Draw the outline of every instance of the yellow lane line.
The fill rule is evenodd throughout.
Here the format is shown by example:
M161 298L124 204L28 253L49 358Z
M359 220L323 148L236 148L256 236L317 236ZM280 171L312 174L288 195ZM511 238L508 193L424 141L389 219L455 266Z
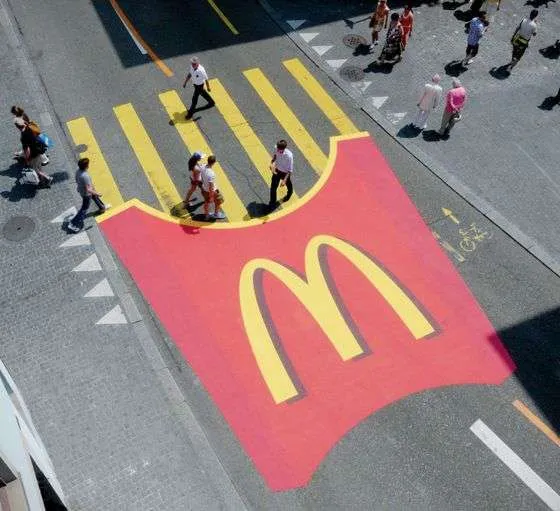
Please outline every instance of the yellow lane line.
M149 182L152 187L157 198L165 212L169 212L175 208L178 204L182 203L182 199L178 193L173 182L170 177L166 168L136 112L131 103L115 106L113 110Z
M91 175L96 190L103 195L104 202L116 207L124 202L123 198L103 155L88 122L86 118L82 117L67 122L67 126L73 140L76 145L86 145L86 150L80 153L80 158L90 158L89 174Z
M242 114L227 91L218 79L211 79L212 94L216 101L216 105L224 119L240 143L255 167L268 185L270 183L272 174L270 170L271 154L265 147ZM292 197L297 198L295 191Z
M207 0L209 4L217 14L223 22L230 30L234 35L239 35L238 31L235 27L224 14L221 10L216 4L213 0Z
M535 426L544 434L556 445L560 447L560 437L547 425L525 405L525 404L518 400L516 400L511 404L522 414Z
M327 158L320 148L290 108L265 76L259 68L244 71L245 76L265 104L276 118L282 127L287 133L293 142L299 149L315 171L319 174L322 173L327 162Z
M110 0L111 5L119 17L136 39L144 48L156 66L168 77L174 76L174 74L171 70L158 56L146 42L132 24L122 9L118 4L116 0Z
M357 128L311 73L305 67L298 58L283 61L283 64L309 96L321 110L340 133L341 134L349 134L358 132Z
M194 121L189 121L185 120L186 108L176 90L171 90L159 94L159 98L176 128L180 137L191 154L198 150L208 155L214 154L203 135ZM217 162L213 168L216 174L218 186L225 200L223 207L229 221L242 221L247 215L247 209L237 194L221 165Z

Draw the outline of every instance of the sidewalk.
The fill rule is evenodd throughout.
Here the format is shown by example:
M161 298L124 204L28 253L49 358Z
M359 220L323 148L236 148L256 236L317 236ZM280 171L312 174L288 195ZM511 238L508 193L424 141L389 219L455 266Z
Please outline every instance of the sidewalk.
M481 43L479 56L466 72L458 73L451 62L464 57L466 38L461 14L467 7L451 2L431 5L427 2L416 2L414 31L402 60L388 73L375 71L370 65L381 51L382 43L369 55L366 49L347 46L356 40L353 36L362 36L369 45L370 39L368 20L374 5L369 3L326 1L319 10L312 1L259 0L263 6L294 42L377 122L439 177L555 272L560 275L560 228L557 221L560 211L560 180L557 176L557 164L560 154L558 143L558 107L551 110L546 98L556 94L560 84L555 76L558 54L550 49L560 31L560 17L553 5L539 7L539 29L524 57L508 78L495 69L509 62L511 55L510 37L520 20L530 12L532 6L505 1ZM444 91L450 87L452 77L458 74L469 94L463 120L453 131L449 140L432 139L429 130L438 129L441 118L441 107L431 115L427 134L412 137L405 126L414 118L419 94L424 84L436 71L441 75ZM400 12L404 3L392 1L388 4Z
M0 338L0 355L20 389L55 468L71 510L129 510L241 509L245 508L186 403L170 372L173 362L160 335L141 305L141 301L132 296L92 217L86 220L86 230L77 236L65 232L61 219L70 213L69 208L79 203L74 184L75 156L71 154L8 10L2 0L0 6L0 61L3 71L3 92L0 103L3 120L0 126L2 168L0 172L0 264L3 269L0 296L3 322ZM15 184L21 168L11 159L20 142L9 111L12 104L22 105L55 142L46 171L56 179L51 189L36 189Z

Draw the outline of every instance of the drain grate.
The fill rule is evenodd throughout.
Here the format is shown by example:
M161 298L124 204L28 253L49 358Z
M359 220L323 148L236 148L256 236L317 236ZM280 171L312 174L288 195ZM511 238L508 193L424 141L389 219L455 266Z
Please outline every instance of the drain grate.
M365 74L362 68L358 66L352 65L346 65L341 68L339 72L340 76L345 80L351 82L357 82L363 80Z
M367 45L367 41L366 40L363 36L355 34L350 34L345 36L344 36L342 41L346 46L354 49L362 45Z
M29 238L33 233L35 231L36 225L35 221L30 217L26 216L14 216L5 223L2 228L2 234L5 239L9 241L20 242Z

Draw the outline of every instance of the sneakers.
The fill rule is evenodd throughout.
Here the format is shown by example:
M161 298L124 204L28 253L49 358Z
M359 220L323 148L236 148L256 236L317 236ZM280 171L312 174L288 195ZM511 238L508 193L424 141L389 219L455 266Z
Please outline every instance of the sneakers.
M100 215L106 212L106 211L112 207L112 205L110 204L105 204L105 207L103 209L99 209L98 212L99 216Z
M67 228L71 231L75 233L78 233L81 229L70 222L67 224Z
M219 213L214 213L213 218L217 220L222 220L226 218L226 215L221 211L217 212Z

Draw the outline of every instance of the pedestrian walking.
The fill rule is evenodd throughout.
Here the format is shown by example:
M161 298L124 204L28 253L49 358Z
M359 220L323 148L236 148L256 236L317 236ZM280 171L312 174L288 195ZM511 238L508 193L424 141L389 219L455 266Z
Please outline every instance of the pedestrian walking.
M275 150L272 156L270 167L272 174L269 207L272 211L277 205L277 190L279 186L282 187L286 186L287 190L286 196L283 198L283 202L287 202L291 197L293 193L293 186L291 177L293 172L293 154L287 147L287 141L282 139L277 142Z
M204 198L204 212L206 220L212 219L225 219L226 217L221 208L224 201L224 199L219 189L214 171L212 168L216 161L215 155L209 155L207 161L207 165L202 170L201 176L202 178L202 191ZM210 215L209 210L210 204L214 204L214 213Z
M453 86L447 93L446 98L446 103L442 117L441 126L439 132L439 136L448 136L451 130L456 123L461 120L462 117L461 112L466 101L466 91L459 79L454 78L452 82Z
M190 173L190 187L188 191L184 202L188 207L191 200L191 195L195 192L197 188L201 189L202 185L202 176L201 178L202 169L200 165L201 160L203 156L199 151L193 153L191 157L188 161L188 169Z
M83 229L85 217L93 200L98 208L98 213L101 214L112 206L109 204L104 204L99 193L95 189L88 171L90 161L89 158L81 158L78 162L78 169L75 175L78 194L82 197L82 204L79 211L69 223L68 228L73 231L77 232Z
M196 108L199 96L201 96L208 102L207 107L210 108L214 106L215 102L209 93L211 90L207 74L205 68L201 65L198 57L194 56L190 60L191 64L184 81L183 88L185 88L189 80L192 80L194 91L191 102L191 105L186 116L187 120L192 118ZM205 84L207 90L204 89Z
M426 83L423 90L417 105L418 107L418 112L415 119L412 123L413 126L420 130L427 128L427 121L431 111L438 106L442 95L442 88L439 84L441 78L439 74L435 74L432 78L431 83Z
M412 7L409 3L405 8L403 12L400 17L400 23L402 27L403 32L402 39L402 46L404 52L409 38L412 34L414 19Z
M473 18L469 23L467 42L466 55L465 59L463 59L462 64L464 66L470 65L478 53L479 49L479 43L486 29L486 13L482 11L477 15L479 16Z
M38 177L40 185L50 188L53 178L45 173L42 169L43 154L46 152L46 146L32 130L29 123L22 117L15 118L14 123L20 131L21 135L22 152L21 157L24 160L26 167L33 169Z
M511 40L512 48L512 59L507 68L510 72L516 64L517 64L524 54L529 44L530 39L537 33L537 25L535 20L538 15L538 10L534 9L530 13L529 18L524 18L520 23L513 35Z
M382 51L378 59L378 63L383 64L388 63L393 64L401 60L403 47L402 46L403 30L399 20L399 14L394 12L391 16L391 21L388 29L385 43Z
M378 44L379 32L385 28L387 28L388 21L388 17L390 10L388 6L386 0L379 0L378 4L374 12L371 17L370 21L369 26L372 30L372 43L370 46L370 50L374 50L374 46Z

